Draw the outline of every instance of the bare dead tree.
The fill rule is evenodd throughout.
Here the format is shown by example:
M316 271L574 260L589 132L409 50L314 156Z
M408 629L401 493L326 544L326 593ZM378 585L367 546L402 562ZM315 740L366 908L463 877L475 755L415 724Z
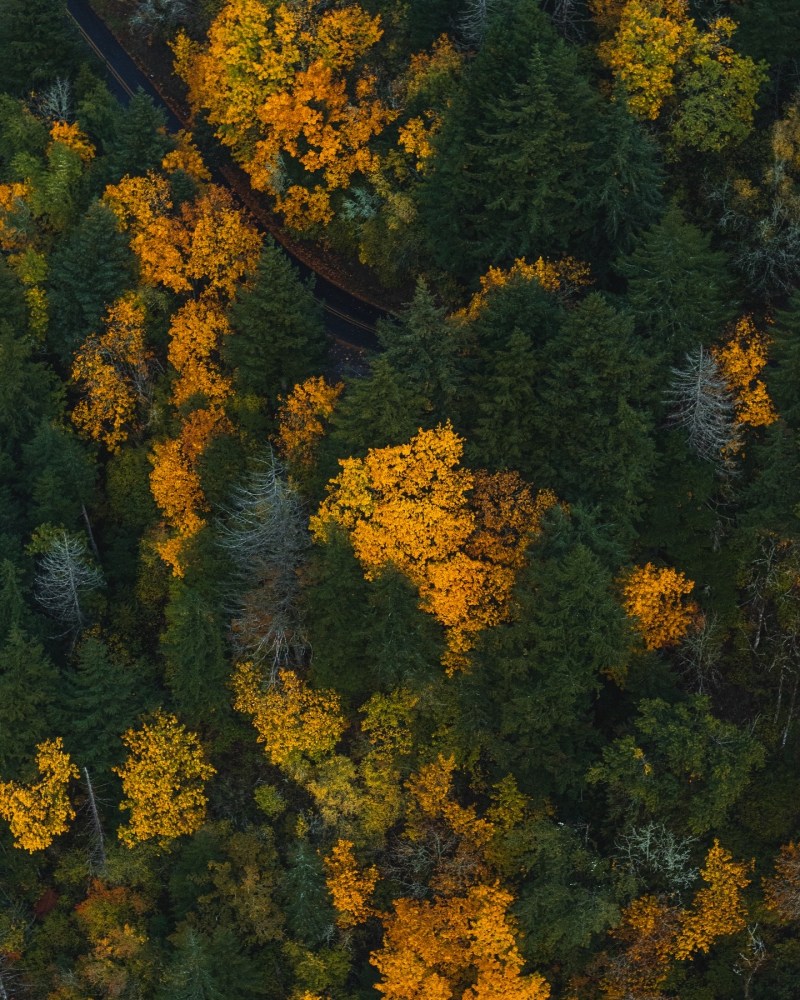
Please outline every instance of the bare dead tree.
M479 46L483 41L487 28L490 15L493 9L497 7L497 0L466 0L465 8L458 22L458 28L464 40L470 45Z
M236 489L219 528L220 543L230 558L234 569L234 583L231 594L234 616L232 624L233 641L239 653L269 667L270 684L276 680L278 671L303 653L307 647L299 606L299 575L309 543L307 520L302 499L289 484L279 461L270 452L246 482Z
M745 949L739 955L738 960L732 970L743 979L743 993L745 1000L751 1000L752 995L751 988L754 976L766 961L768 956L764 940L758 933L758 924L754 924L747 927L748 939Z
M151 36L155 34L168 34L194 16L193 5L185 0L141 0L129 19L129 23L131 30L144 36Z
M706 694L716 688L721 680L720 665L722 658L722 631L719 624L719 617L714 614L704 616L698 628L690 630L677 651L677 659L692 690L699 694Z
M105 870L107 861L106 857L104 836L96 800L94 790L88 769L84 766L83 771L88 797L87 802L93 838L92 843L92 850L90 856L90 869L101 873Z
M35 102L35 109L41 117L54 121L69 122L73 116L72 108L73 102L72 87L68 79L58 76L41 94L37 95Z
M615 843L617 859L635 875L649 882L653 875L659 876L672 892L678 892L688 888L697 880L698 870L692 863L692 850L697 838L689 837L679 838L663 824L652 822L628 828Z
M58 621L65 626L64 634L80 632L86 625L86 619L82 604L84 597L104 585L102 573L88 562L85 543L79 536L71 535L65 529L55 534L49 548L42 557L35 577L34 594L38 602Z
M731 456L735 453L740 439L734 416L733 394L723 377L716 359L702 345L687 354L685 364L681 369L672 368L673 378L666 398L671 406L670 423L686 431L690 448L698 457L715 465L719 472L730 474L733 470Z

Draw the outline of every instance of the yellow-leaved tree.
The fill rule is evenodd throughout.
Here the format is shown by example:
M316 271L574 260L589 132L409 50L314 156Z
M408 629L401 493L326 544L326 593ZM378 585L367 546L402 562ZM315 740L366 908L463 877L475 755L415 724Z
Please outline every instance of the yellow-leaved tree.
M500 886L480 885L472 888L464 895L430 901L402 898L395 901L394 912L384 918L384 938L382 946L371 954L370 960L382 976L375 988L388 1000L547 1000L551 990L543 977L535 973L522 974L523 962L515 940L516 927L508 911L514 897Z
M739 319L730 330L726 343L713 352L722 374L734 395L737 422L753 427L767 426L779 419L764 383L759 377L768 360L768 340L765 334L757 329L751 317L746 316Z
M0 782L0 815L9 823L14 839L14 846L32 853L47 848L55 837L65 832L76 815L67 795L69 781L79 777L79 772L64 749L61 737L37 745L36 766L41 778L29 784L21 784L13 781L5 783Z
M270 194L289 225L301 230L333 218L332 194L349 189L354 174L368 175L379 163L370 143L397 115L379 96L376 76L365 63L365 57L383 35L380 20L354 3L321 6L310 0L226 0L210 27L206 44L194 42L181 32L173 44L176 71L188 85L190 103L195 112L203 109L220 138L249 173L253 186Z
M279 398L277 445L279 451L290 465L300 470L310 468L314 460L316 444L324 434L326 425L344 388L343 382L331 385L322 376L314 376L295 386L286 398Z
M480 290L473 295L468 305L454 314L456 320L474 321L484 308L492 291L515 281L537 281L546 292L569 294L592 283L589 265L572 257L564 257L554 262L540 257L534 262L529 264L524 258L518 258L508 270L492 266L480 279Z
M327 485L328 494L310 523L312 533L319 542L325 542L329 524L338 524L349 532L355 553L368 579L373 579L390 562L418 587L422 609L432 614L447 630L448 647L444 662L449 671L462 667L479 631L505 619L515 576L524 558L524 552L545 511L557 501L549 490L535 495L516 473L475 473L459 466L464 443L449 424L419 433L406 445L370 450L364 459L341 459L342 472Z
M326 875L326 884L338 912L337 923L342 928L352 927L362 923L375 912L369 902L379 877L378 869L373 865L366 867L360 866L354 854L352 841L340 838L333 847L330 853L324 860Z
M72 380L83 390L83 396L75 405L71 417L78 429L91 438L100 441L112 452L116 452L127 439L135 423L137 411L147 399L153 354L146 347L144 330L145 308L140 298L130 293L109 306L105 320L105 330L102 334L89 336L75 357L72 370Z
M626 613L634 619L648 649L654 650L678 643L690 629L698 614L698 606L685 598L694 589L694 583L682 573L670 567L659 568L648 562L644 567L634 567L621 581L624 598L623 602Z
M121 777L125 797L119 808L130 812L129 824L118 829L119 839L129 848L142 841L153 839L163 847L177 837L195 832L204 823L206 808L205 782L217 771L208 761L196 734L188 731L175 716L158 710L145 720L139 729L130 729L121 738L130 752L123 766L112 769Z

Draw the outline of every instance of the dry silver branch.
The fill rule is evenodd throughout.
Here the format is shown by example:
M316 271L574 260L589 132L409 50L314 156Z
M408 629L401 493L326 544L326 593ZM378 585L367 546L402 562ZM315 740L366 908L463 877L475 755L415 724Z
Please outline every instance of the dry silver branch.
M681 369L672 368L673 378L666 398L671 407L670 422L686 431L690 448L698 457L715 465L720 472L732 472L731 458L739 443L739 433L735 420L733 395L721 372L717 361L709 351L701 346L686 354L686 363Z
M230 557L234 572L233 600L235 617L232 626L233 639L239 653L269 667L271 680L275 680L278 671L304 652L306 645L299 608L299 573L309 545L306 516L302 499L289 484L278 460L271 453L243 485L237 488L219 530L220 543Z
M34 592L37 601L47 610L50 615L65 626L64 634L81 631L87 624L82 602L87 595L103 586L104 582L102 573L88 561L85 543L79 536L71 535L64 529L54 535L49 548L42 557L35 577Z

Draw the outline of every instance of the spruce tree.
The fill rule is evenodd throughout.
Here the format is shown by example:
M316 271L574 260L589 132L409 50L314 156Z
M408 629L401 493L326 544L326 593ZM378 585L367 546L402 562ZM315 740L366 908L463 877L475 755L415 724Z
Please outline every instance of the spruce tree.
M18 769L32 759L37 744L54 735L55 706L60 688L58 672L44 651L42 645L17 627L12 627L5 642L0 649L0 772L4 780L18 776Z
M125 175L138 176L159 168L165 155L175 145L166 131L166 116L162 109L156 106L148 95L139 90L131 99L123 114L117 119L116 132L110 153L103 164L108 182L115 183Z
M671 362L679 361L686 352L701 343L707 345L720 333L724 324L734 318L737 308L735 292L725 253L711 249L711 236L687 221L681 209L673 202L660 221L638 239L632 252L617 263L617 269L628 281L626 304L634 316L637 328L653 353Z
M302 282L296 269L284 252L273 240L269 239L264 242L252 287L239 295L229 315L235 335L225 340L223 350L226 363L236 369L237 387L241 392L255 394L274 404L278 395L283 395L305 378L320 371L324 363L327 347L320 305L313 295L313 286Z

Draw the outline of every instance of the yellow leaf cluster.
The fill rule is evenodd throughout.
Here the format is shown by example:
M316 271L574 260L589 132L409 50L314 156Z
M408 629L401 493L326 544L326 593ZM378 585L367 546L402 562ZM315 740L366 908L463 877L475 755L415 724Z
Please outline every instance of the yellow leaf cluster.
M179 836L195 832L204 823L207 800L204 791L205 782L217 771L207 761L197 735L187 730L174 716L158 710L137 730L128 730L121 738L130 752L124 766L112 769L121 777L125 798L119 807L130 812L129 824L119 828L118 837L128 848L144 840L155 839L162 845Z
M19 252L8 257L8 262L25 288L24 294L28 308L30 329L35 336L43 339L48 326L49 312L47 296L44 286L47 277L48 267L47 258L43 252L37 250L32 246L27 246Z
M78 154L82 161L88 163L95 157L96 151L94 146L76 123L69 123L58 121L52 125L50 133L52 141L66 146Z
M322 376L309 378L294 387L292 391L285 399L281 398L278 416L277 446L284 458L293 466L299 469L308 469L313 465L316 444L325 432L325 422L329 419L344 388L344 383L329 384Z
M800 844L792 842L781 847L775 863L775 875L763 881L764 887L765 902L768 909L775 913L782 922L788 922L800 919Z
M664 101L674 93L676 69L681 59L687 54L697 35L697 29L688 17L688 6L686 0L629 0L620 12L616 33L613 38L600 44L598 54L622 83L627 91L629 107L634 114L654 121L658 116Z
M455 318L471 322L480 314L493 290L500 288L516 280L530 281L535 280L548 292L557 292L586 286L592 283L589 264L568 256L556 261L550 261L540 257L531 265L523 258L518 258L509 270L492 267L480 279L481 288L472 298L467 306L454 314Z
M328 856L324 860L326 872L326 884L338 912L337 923L342 928L353 927L362 923L375 912L369 903L379 876L378 869L373 865L364 869L360 868L353 852L353 844L350 840L339 839Z
M79 774L68 754L64 752L61 737L37 745L36 765L41 778L26 786L13 781L5 783L0 782L0 815L9 823L14 839L14 846L32 853L47 848L55 837L65 832L76 815L67 795L67 787L70 780L79 778Z
M751 317L746 316L739 319L731 330L726 344L713 352L725 379L734 395L737 422L754 427L767 426L775 422L778 418L764 382L758 377L768 361L768 341L766 335L756 329Z
M734 861L730 852L720 846L716 838L709 852L701 876L708 886L696 892L691 908L682 914L674 951L675 959L687 959L699 952L706 953L717 938L736 933L745 928L747 921L747 908L742 898L742 891L751 883L747 873L754 865Z
M13 216L23 208L32 191L31 184L27 182L0 183L0 250L10 252L22 249L27 243L26 235L14 223Z
M684 574L670 567L658 568L649 562L643 567L635 567L622 581L625 612L636 620L636 624L644 639L646 647L651 650L660 649L679 642L688 631L697 614L697 604L684 599L694 589L694 583L686 578Z
M167 355L169 362L180 376L173 385L172 400L176 407L184 404L194 396L202 396L208 403L220 405L230 396L232 389L231 379L221 373L218 352L222 341L231 331L224 309L216 296L205 295L198 299L190 299L172 316L169 333L170 337Z
M747 910L741 894L750 882L747 873L754 865L734 861L731 854L715 840L709 851L701 875L707 886L696 893L690 906L683 909L654 896L646 896L635 900L624 909L620 925L611 934L625 947L625 951L611 962L601 985L605 1000L624 1000L631 996L656 996L659 987L668 977L671 961L692 959L697 953L706 953L718 938L736 933L746 928Z
M90 336L76 355L71 372L73 381L83 390L84 396L74 407L71 416L76 426L92 439L100 441L112 452L116 452L129 436L139 402L143 399L152 354L146 348L144 331L145 309L141 299L130 293L109 306L105 321L105 332L99 336Z
M306 758L312 761L318 760L331 752L339 741L347 726L338 694L332 691L318 691L311 689L294 671L286 670L279 672L278 683L263 691L260 674L252 663L246 662L237 666L233 680L236 709L253 717L253 724L272 764L284 768L298 758Z
M548 1000L550 987L539 974L522 975L523 961L515 941L515 927L508 911L513 899L511 894L497 886L482 885L471 888L465 896L431 901L400 899L395 901L393 913L384 918L384 939L382 947L371 954L370 960L382 976L375 988L388 1000Z
M557 501L547 490L534 497L529 487L514 473L476 474L459 466L464 444L450 425L420 432L406 445L370 450L365 458L341 460L342 472L328 484L328 494L310 523L313 536L324 542L328 524L335 523L347 529L367 579L372 579L390 562L418 587L422 609L432 614L447 630L449 643L444 663L449 671L463 667L478 631L504 620L517 569L522 565L524 551L545 510Z
M292 3L275 0L227 0L209 28L207 45L201 46L180 35L173 44L176 72L187 82L191 107L205 110L220 139L232 148L251 176L252 185L271 194L289 224L300 230L332 219L331 193L349 188L353 174L370 172L378 163L368 144L397 114L378 97L375 77L367 71L358 71L358 63L383 35L379 17L372 17L356 4L321 9L308 0ZM306 181L287 186L281 161L288 157L305 172Z
M201 153L194 143L191 132L184 130L180 130L175 137L177 143L176 148L166 154L161 165L162 169L168 173L172 173L179 170L185 173L194 180L198 182L207 182L211 180L211 174L206 166Z

